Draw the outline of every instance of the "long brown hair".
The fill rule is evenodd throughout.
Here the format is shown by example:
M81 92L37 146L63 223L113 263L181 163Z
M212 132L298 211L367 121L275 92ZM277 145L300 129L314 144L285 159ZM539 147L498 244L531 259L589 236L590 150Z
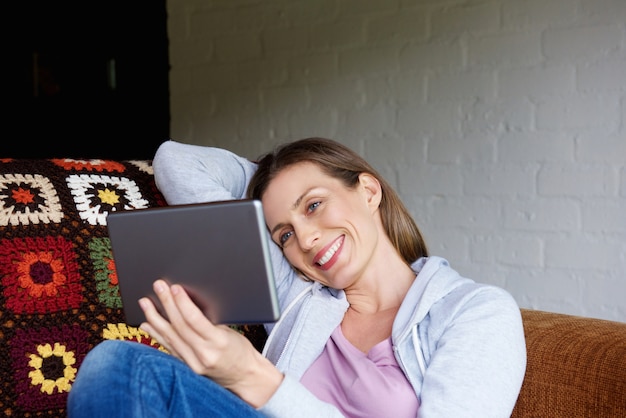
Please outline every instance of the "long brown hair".
M367 173L375 177L380 183L382 190L382 199L380 205L380 210L383 226L387 234L397 251L405 261L409 265L421 257L428 255L427 247L420 231L415 222L395 191L377 171L358 154L344 145L331 139L312 137L298 140L281 145L263 156L258 161L258 168L248 185L247 194L249 198L261 199L269 184L282 170L294 164L302 162L311 162L319 166L324 173L342 181L347 188L355 188L361 173Z

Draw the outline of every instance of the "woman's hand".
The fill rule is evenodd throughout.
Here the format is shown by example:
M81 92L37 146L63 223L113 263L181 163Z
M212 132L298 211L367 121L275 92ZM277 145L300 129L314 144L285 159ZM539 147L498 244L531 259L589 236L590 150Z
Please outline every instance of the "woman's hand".
M164 309L168 319L161 316L149 298L142 298L139 302L147 321L141 324L140 328L154 338L173 355L182 360L195 372L208 377L230 390L255 407L260 407L269 399L281 383L283 376L280 371L257 351L247 338L225 325L214 325L194 303L180 285L170 285L162 280L156 280L152 286Z

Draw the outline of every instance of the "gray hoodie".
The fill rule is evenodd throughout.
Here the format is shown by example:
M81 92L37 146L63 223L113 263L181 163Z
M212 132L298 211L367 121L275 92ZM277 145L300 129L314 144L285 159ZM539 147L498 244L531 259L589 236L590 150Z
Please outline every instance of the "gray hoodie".
M525 374L526 350L520 310L511 295L498 287L477 283L458 274L443 258L433 256L417 260L412 266L417 276L395 318L392 331L392 344L396 359L413 387L420 402L418 417L510 417ZM291 267L275 244L271 249L282 318L277 323L265 325L270 334L263 353L286 375L280 387L260 411L270 417L301 418L342 417L334 406L319 400L298 381L322 351L333 330L340 324L348 307L344 292L303 280ZM246 187L256 167L253 163L226 150L167 141L161 145L153 161L156 183L169 204L192 203L245 197Z

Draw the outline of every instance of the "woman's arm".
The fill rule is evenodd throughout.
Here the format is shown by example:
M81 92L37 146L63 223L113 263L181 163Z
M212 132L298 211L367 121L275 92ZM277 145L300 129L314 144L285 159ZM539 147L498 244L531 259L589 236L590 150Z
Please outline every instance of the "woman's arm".
M153 159L153 166L156 185L170 205L207 202L222 200L241 199L246 197L246 189L249 182L256 169L256 164L225 149L180 143L172 140L168 140L160 145Z
M245 337L224 325L215 325L208 320L191 300L181 286L175 285L169 286L165 281L157 280L154 286L155 293L166 311L167 319L160 315L149 298L140 299L140 304L146 316L146 322L142 323L140 328L158 340L170 353L183 361L197 373L209 377L237 395L254 407L273 417L338 418L342 417L341 413L333 406L318 399L296 380L284 375L268 360L259 353Z
M247 338L225 325L213 324L192 301L181 285L170 285L163 280L157 280L152 287L163 307L166 317L162 316L149 298L142 298L139 302L147 320L139 327L154 338L174 356L182 360L197 374L206 376L235 393L245 401L257 408L266 403L280 385L283 375L275 366L255 349Z
M448 308L442 303L431 308L431 316L450 316L450 306L454 306L454 314L446 325L437 341L424 377L421 394L419 417L459 416L467 417L496 418L509 417L513 409L523 381L526 363L526 348L521 313L514 299L504 290L491 286L481 286L480 290L472 293L471 297L460 292L447 295ZM459 299L456 303L452 299Z

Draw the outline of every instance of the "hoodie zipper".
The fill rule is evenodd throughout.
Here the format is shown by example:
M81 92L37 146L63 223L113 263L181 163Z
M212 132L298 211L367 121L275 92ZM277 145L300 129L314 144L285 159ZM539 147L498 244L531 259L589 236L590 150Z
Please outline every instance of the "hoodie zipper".
M411 337L414 347L414 353L416 357L420 371L422 375L422 380L425 373L426 368L422 350L417 331L418 324L414 324L410 329ZM394 344L393 348L395 355L395 357L403 371L405 376L413 388L418 387L413 376L409 373L405 362L403 357L400 352L399 345Z
M421 347L421 342L420 342L417 330L417 324L413 324L411 331L411 335L414 346L414 350L422 376L424 376L426 368L425 364L425 360L423 355L423 351Z
M282 313L280 318L274 327L271 334L269 335L263 350L262 355L267 358L267 353L275 335L277 334L277 329L281 326L284 319L287 315L294 307L306 294L310 292L313 287L313 283L299 293L289 304ZM280 354L274 363L277 365L282 358L288 346L291 339L291 331L288 335Z

